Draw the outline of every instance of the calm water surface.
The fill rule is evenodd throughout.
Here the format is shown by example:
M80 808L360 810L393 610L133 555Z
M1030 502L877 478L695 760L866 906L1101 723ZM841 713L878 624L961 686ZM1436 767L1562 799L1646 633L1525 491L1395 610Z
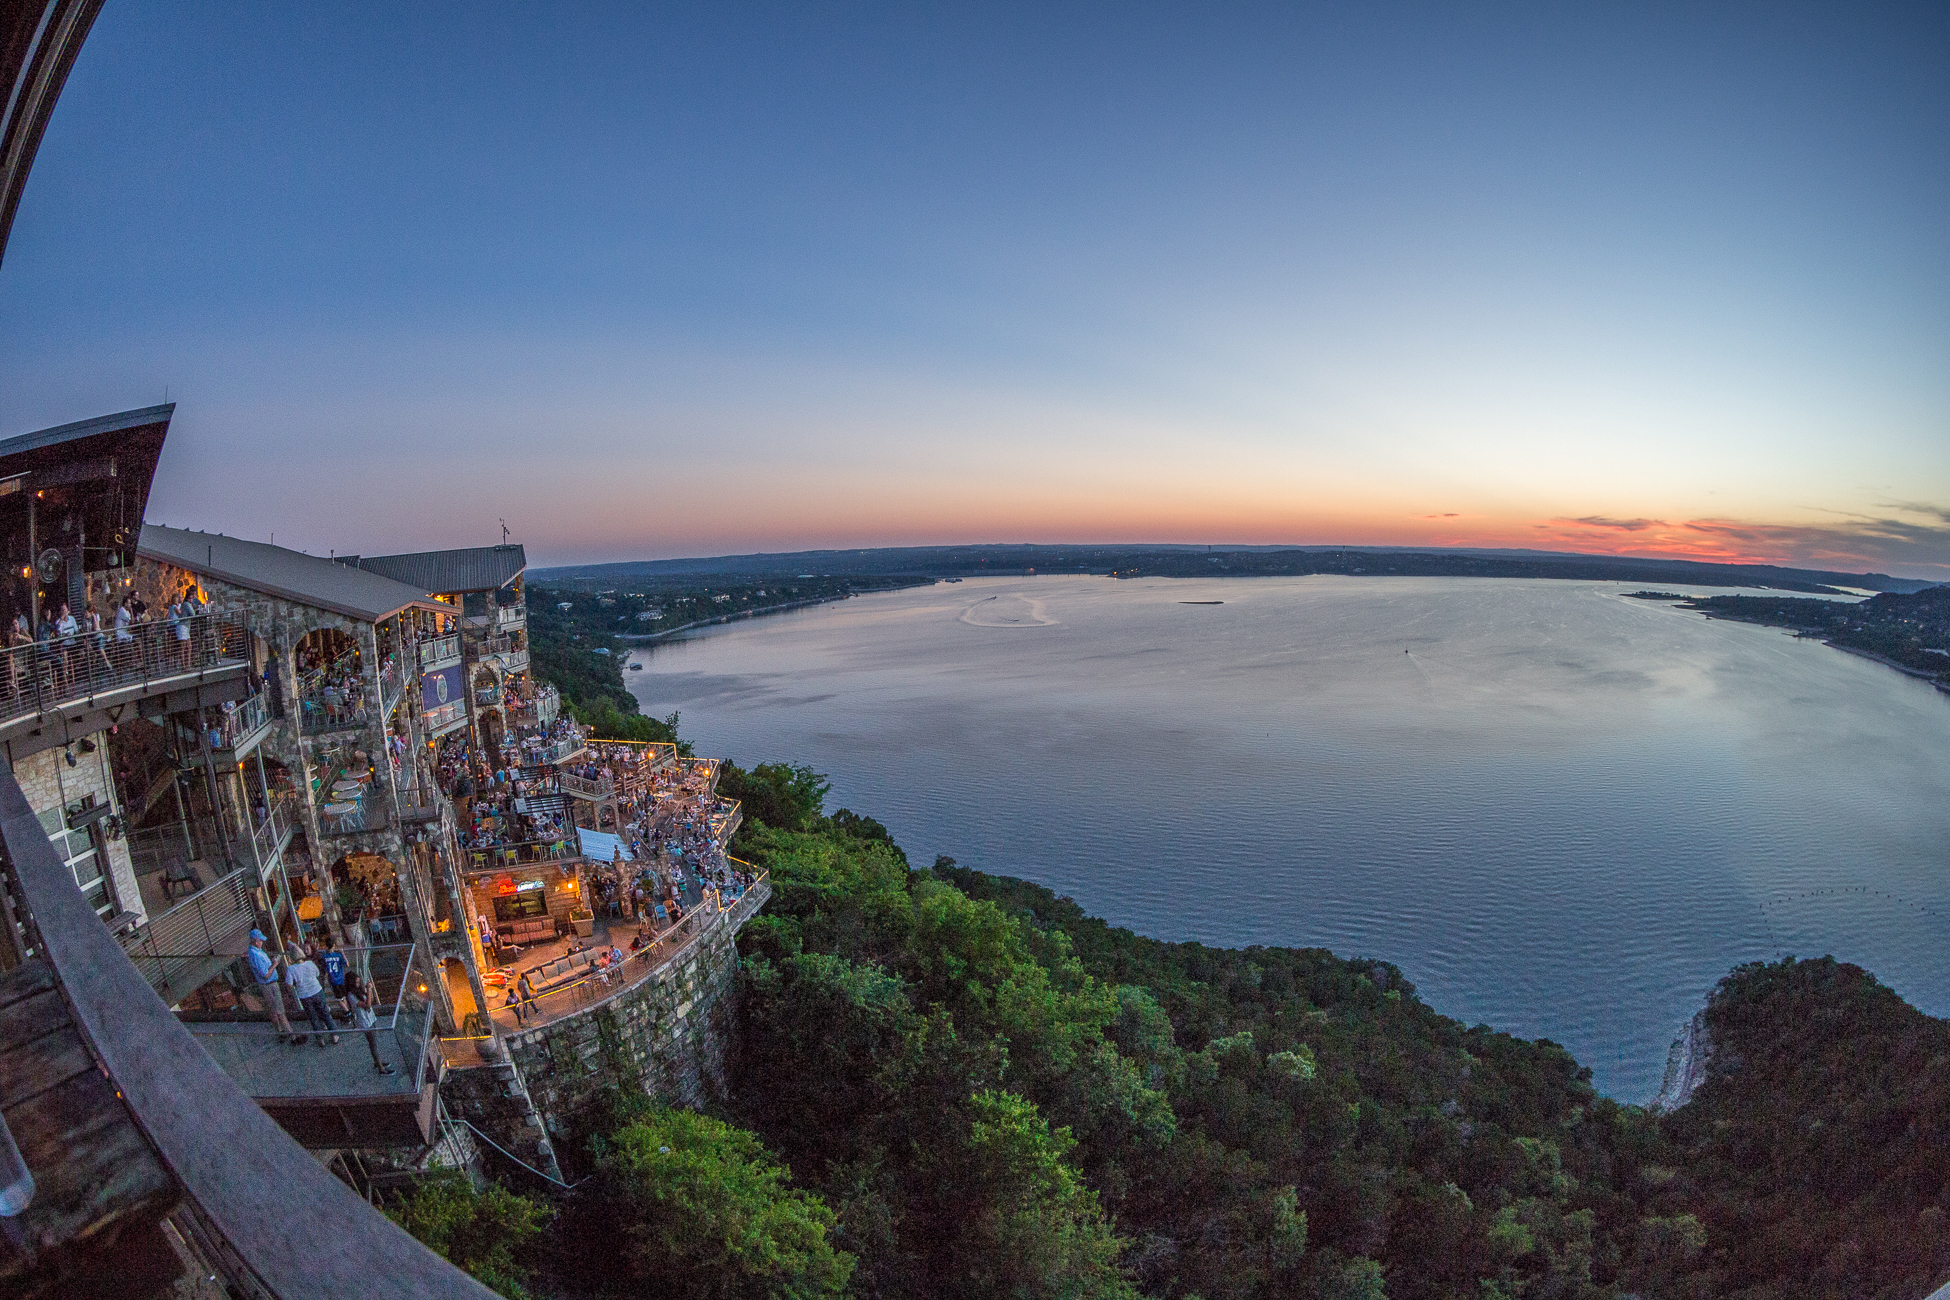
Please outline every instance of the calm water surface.
M1790 953L1858 961L1932 1015L1950 1008L1950 697L1879 665L1781 633L1624 598L1621 585L1512 580L1311 578L1195 581L1050 578L969 580L742 622L639 653L627 679L648 713L679 711L700 752L809 763L832 776L831 800L881 819L918 865L942 852L983 870L1035 879L1113 922L1167 940L1311 946L1394 961L1445 1014L1567 1044L1612 1096L1643 1101L1657 1088L1672 1036L1732 964Z

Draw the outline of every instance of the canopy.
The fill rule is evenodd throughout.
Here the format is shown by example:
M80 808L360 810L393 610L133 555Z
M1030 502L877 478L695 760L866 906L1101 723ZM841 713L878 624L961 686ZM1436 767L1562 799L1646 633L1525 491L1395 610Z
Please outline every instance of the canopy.
M624 861L634 861L628 846L618 835L580 828L576 828L582 854L594 863L599 864L613 862L619 850Z

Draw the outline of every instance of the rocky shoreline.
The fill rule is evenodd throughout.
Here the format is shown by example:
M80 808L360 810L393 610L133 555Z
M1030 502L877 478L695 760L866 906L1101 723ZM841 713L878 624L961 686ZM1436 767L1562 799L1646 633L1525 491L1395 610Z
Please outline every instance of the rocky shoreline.
M1672 1045L1661 1087L1647 1108L1654 1113L1669 1113L1685 1105L1705 1081L1712 1048L1711 1039L1703 1010L1694 1015Z

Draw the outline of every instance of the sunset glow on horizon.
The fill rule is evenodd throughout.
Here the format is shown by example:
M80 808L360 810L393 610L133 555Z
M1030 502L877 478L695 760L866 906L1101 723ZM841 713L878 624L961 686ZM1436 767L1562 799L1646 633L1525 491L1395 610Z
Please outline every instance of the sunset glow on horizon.
M238 10L126 0L104 10L55 113L0 272L0 435L171 399L179 404L149 518L311 549L374 552L498 542L503 518L537 565L844 547L997 542L1507 547L1791 565L1950 580L1950 147L1950 13L1920 6L1754 6L1635 17L1533 5L1474 13L1449 6L987 7L965 12L790 7Z

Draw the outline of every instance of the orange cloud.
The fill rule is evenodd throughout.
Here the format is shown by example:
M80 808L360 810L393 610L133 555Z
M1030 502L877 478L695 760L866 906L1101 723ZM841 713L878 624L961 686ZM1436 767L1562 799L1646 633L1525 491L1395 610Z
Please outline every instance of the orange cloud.
M1843 514L1825 523L1779 524L1722 518L1703 518L1674 523L1651 519L1613 519L1597 516L1551 519L1531 527L1570 548L1735 563L1766 563L1845 570L1899 569L1910 572L1925 570L1950 578L1950 509L1925 503L1890 503L1887 515Z

